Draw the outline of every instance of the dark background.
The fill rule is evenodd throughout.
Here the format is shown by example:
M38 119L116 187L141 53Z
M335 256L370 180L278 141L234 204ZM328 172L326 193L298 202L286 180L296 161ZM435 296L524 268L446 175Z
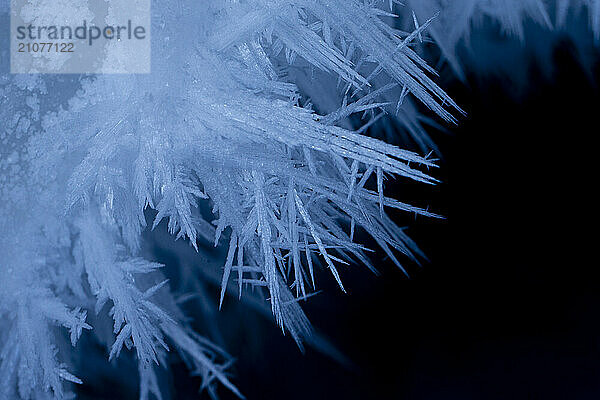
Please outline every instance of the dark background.
M600 287L593 273L598 264L583 261L582 225L589 227L588 238L596 238L592 221L596 200L580 192L597 181L583 177L593 168L597 156L593 144L600 112L599 68L580 68L581 55L569 41L560 41L552 56L553 69L540 68L535 60L505 60L507 67L527 69L521 74L527 78L519 86L501 74L469 75L468 83L448 82L449 93L469 114L448 134L433 135L444 157L434 175L444 182L436 187L391 181L386 184L386 194L413 202L446 216L446 220L407 219L408 232L431 259L420 267L407 261L410 279L378 253L373 258L382 275L376 276L363 267L352 266L341 273L348 294L342 294L331 277L322 272L318 281L322 292L303 306L315 327L348 359L344 364L309 347L304 353L270 321L228 301L221 313L213 313L205 323L223 332L223 345L236 358L233 381L248 399L597 399L600 395ZM122 355L123 363L131 363L132 386L120 387L122 379L93 380L102 373L96 370L78 389L80 398L97 399L137 398L135 363ZM167 384L174 399L197 399L201 379L191 377L182 362L172 358L172 375ZM223 400L237 398L221 386L217 391ZM209 289L217 300L218 288Z

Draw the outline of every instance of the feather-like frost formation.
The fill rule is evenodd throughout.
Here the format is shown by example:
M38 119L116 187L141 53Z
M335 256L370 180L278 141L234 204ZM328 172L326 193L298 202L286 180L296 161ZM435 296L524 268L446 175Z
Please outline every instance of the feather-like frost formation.
M169 232L196 247L198 238L227 239L230 245L223 269L221 303L232 279L240 293L249 286L265 290L275 321L301 345L312 334L310 325L298 302L315 292L317 266L323 265L344 291L340 270L352 261L362 263L374 270L365 247L354 240L356 230L363 229L400 268L399 253L415 259L423 254L386 213L386 207L436 218L434 213L384 196L384 179L393 176L428 184L437 182L425 169L435 166L434 160L362 135L340 123L349 115L384 109L380 96L392 86L402 89L393 106L399 110L408 94L448 122L461 110L432 80L434 72L410 47L423 34L428 22L405 34L385 24L387 2L349 0L223 1L200 3L155 2L153 13L153 72L148 75L45 76L23 75L0 77L2 157L0 164L0 280L0 335L3 344L0 358L3 398L66 398L63 382L82 383L68 367L76 340L87 330L106 346L108 359L117 358L124 348L134 350L140 375L140 398L161 397L156 365L166 364L166 353L174 348L213 396L217 381L241 396L228 377L229 356L192 331L171 292L162 271L166 267L142 258L140 237L150 210L156 210L152 228L166 219ZM342 86L348 100L323 116L312 110L294 79L298 72L322 74ZM63 343L55 326L67 329L71 343ZM210 218L198 211L203 203L213 208ZM113 329L99 329L107 321Z

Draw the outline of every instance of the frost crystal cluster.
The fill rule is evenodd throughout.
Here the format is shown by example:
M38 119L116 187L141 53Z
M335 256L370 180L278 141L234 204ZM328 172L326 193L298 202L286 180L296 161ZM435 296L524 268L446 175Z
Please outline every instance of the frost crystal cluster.
M2 38L2 72L0 79L0 345L0 399L65 399L80 381L73 365L79 339L86 334L107 348L106 359L113 360L126 348L134 353L139 367L140 398L161 397L160 379L167 352L177 352L212 396L219 384L239 394L228 376L229 356L191 329L165 279L166 267L142 257L141 233L165 220L170 233L195 247L200 237L229 243L223 266L221 303L230 285L241 293L251 287L263 292L276 323L300 345L310 338L311 327L298 302L314 293L317 269L322 266L344 291L339 268L355 261L374 269L362 244L355 242L355 231L365 232L400 266L397 255L418 256L420 251L386 213L387 207L433 217L433 213L384 196L384 179L391 176L432 184L426 168L435 166L433 160L368 137L352 129L349 118L357 113L372 121L390 101L390 90L400 88L393 108L400 110L407 95L450 122L459 107L431 80L435 72L410 48L429 25L428 21L410 33L397 30L385 22L400 4L375 1L342 0L226 1L205 2L154 2L152 14L152 73L136 75L8 75L7 37ZM317 77L332 89L322 89L315 103L299 88ZM85 1L73 1L75 12L86 13ZM2 3L2 22L7 21L8 4Z
M452 124L462 111L433 80L435 73L412 47L433 38L457 71L456 43L467 36L472 20L485 16L497 19L506 31L521 37L523 19L529 17L549 26L548 5L540 0L409 0L406 5L394 0L217 0L204 2L154 1L152 13L152 74L94 75L8 74L8 36L0 38L0 399L60 399L73 397L74 384L81 384L75 360L97 363L91 355L80 355L82 337L105 348L105 363L131 351L139 368L139 398L163 398L160 375L165 373L168 352L177 353L212 397L221 386L241 396L229 377L230 356L192 329L166 279L169 269L191 267L159 264L143 254L142 234L163 222L173 236L196 248L201 239L225 246L219 302L228 294L259 293L279 327L300 345L311 342L311 325L298 303L315 293L318 270L323 269L344 290L340 269L349 264L362 264L375 270L365 245L354 239L367 235L401 268L401 259L423 256L415 245L385 212L390 209L433 217L437 215L384 195L384 181L391 177L428 184L437 182L428 172L436 163L427 154L436 148L421 123L436 124L430 117ZM396 116L416 143L419 154L364 135L384 114ZM558 25L565 22L569 9L587 8L596 38L600 31L600 1L560 0L553 7ZM39 1L51 16L59 10L76 22L89 13L86 0ZM0 23L8 24L9 3L1 0ZM199 259L192 268L204 269Z
M221 386L241 396L229 377L230 356L194 330L180 307L182 299L169 289L168 269L191 267L159 264L144 255L142 234L164 222L170 234L196 248L201 239L226 248L222 263L221 292L214 295L222 305L227 294L260 294L278 326L301 346L311 342L312 328L299 303L316 292L316 277L333 279L345 291L340 272L348 264L362 264L375 271L368 248L356 238L368 235L400 269L402 257L416 259L423 254L387 214L389 208L436 218L436 214L384 195L384 182L388 177L434 185L429 169L437 165L427 154L436 148L422 124L451 123L463 112L434 81L435 71L416 53L414 45L434 40L457 72L461 71L456 52L457 43L467 37L473 20L495 18L505 31L522 38L525 17L547 26L564 24L571 10L587 9L596 39L600 33L600 1L560 0L550 5L540 0L410 0L405 4L391 0L217 0L206 2L154 1L152 12L152 74L110 75L8 74L8 37L0 35L0 399L60 399L73 397L74 384L82 384L77 368L82 337L105 348L106 363L126 351L134 354L138 366L140 399L162 398L161 379L169 352L177 353L212 397ZM385 120L382 115L392 115L406 129L419 154L365 135L368 128ZM76 22L89 13L86 0L39 1L51 16L59 9ZM9 3L0 2L0 23L8 24ZM202 271L200 258L192 267Z

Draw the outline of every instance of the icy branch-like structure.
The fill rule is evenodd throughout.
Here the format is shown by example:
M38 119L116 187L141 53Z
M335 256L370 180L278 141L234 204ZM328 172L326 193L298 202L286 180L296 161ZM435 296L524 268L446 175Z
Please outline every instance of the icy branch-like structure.
M503 33L524 40L524 23L530 19L552 30L552 24L544 0L466 0L462 1L442 0L408 0L410 7L415 14L416 21L422 21L433 12L440 12L440 17L432 25L428 31L432 38L440 49L443 55L459 77L464 79L464 72L457 54L457 46L463 41L468 43L473 25L477 25L487 18L498 23Z
M312 334L310 325L298 302L314 292L317 266L323 265L344 291L340 269L354 261L374 269L363 246L355 241L355 231L364 230L399 267L398 253L414 258L423 254L386 213L386 207L436 218L434 213L384 196L384 181L389 176L430 184L437 182L426 171L435 161L343 127L341 121L352 114L381 111L384 92L399 110L408 94L448 122L461 110L432 80L433 70L409 47L427 28L428 22L409 33L398 32L381 20L388 17L387 2L349 0L223 1L204 3L154 2L152 74L77 76L24 75L0 77L2 159L0 163L0 307L2 348L0 359L3 398L64 398L62 381L81 382L69 369L69 346L52 327L67 327L73 347L85 329L109 346L108 359L117 358L124 347L134 350L139 365L141 398L161 395L154 364L164 364L166 352L174 348L213 394L216 381L239 394L227 376L228 355L191 331L161 271L168 267L141 258L141 239L149 209L157 212L151 228L166 220L169 232L196 247L198 237L211 237L217 245L222 236L229 241L222 279L221 303L233 278L240 293L249 286L265 290L275 321L301 345ZM311 110L293 77L321 73L342 85L346 100L324 116ZM201 204L209 204L213 214L208 218L197 210ZM401 89L399 97L391 100L388 89L393 86ZM104 334L98 327L109 321L113 329Z
M565 27L567 18L570 13L575 14L585 10L589 21L589 25L593 33L594 39L596 42L600 41L600 0L556 0L556 22L557 26L562 28Z
M593 45L597 46L600 36L600 1L596 0L465 0L461 1L445 0L407 0L408 7L404 8L399 25L403 27L417 27L435 13L439 13L439 17L431 24L423 38L425 42L432 40L441 51L442 59L449 64L460 79L465 80L464 61L459 59L458 51L464 47L469 50L474 29L481 28L490 31L498 31L507 38L517 39L524 46L526 41L525 32L527 24L540 26L547 40L543 41L532 39L527 43L529 54L534 53L537 47L542 47L556 34L571 37L576 44L588 42L586 36L593 39ZM486 37L482 35L476 39L483 42L480 47L493 49L497 40L497 34ZM475 53L474 59L486 58L485 54ZM476 67L465 65L478 72ZM585 28L586 18L589 29Z

